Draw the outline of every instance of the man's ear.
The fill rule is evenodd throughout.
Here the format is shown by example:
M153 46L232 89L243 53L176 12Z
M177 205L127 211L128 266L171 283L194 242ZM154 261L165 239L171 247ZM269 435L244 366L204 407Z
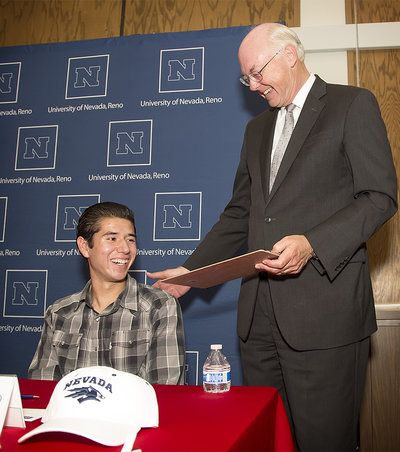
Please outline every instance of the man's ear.
M298 59L297 52L295 46L291 44L287 44L284 51L285 54L287 59L288 59L290 66L293 67L296 63Z
M76 241L78 248L83 257L88 258L89 254L88 250L89 248L88 242L81 236L79 236Z

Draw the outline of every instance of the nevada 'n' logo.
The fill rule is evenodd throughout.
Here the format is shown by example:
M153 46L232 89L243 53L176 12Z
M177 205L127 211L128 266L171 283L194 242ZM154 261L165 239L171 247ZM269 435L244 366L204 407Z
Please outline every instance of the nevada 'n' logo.
M153 241L179 241L200 240L201 230L201 192L174 192L170 193L155 193Z
M151 165L152 137L152 120L128 120L126 121L110 121L109 126L108 151L107 156L107 167L120 166L136 166Z
M55 225L55 235L54 242L75 242L76 238L76 228L80 216L87 207L100 202L100 194L95 194L85 195L59 195L57 198L57 203Z
M15 163L15 170L30 170L55 169L58 134L58 125L48 125L46 126L35 126L19 127L18 132L17 145Z
M91 56L69 58L67 75L65 99L91 98L94 97L103 97L107 95L109 55L97 55Z
M3 317L43 318L46 306L47 282L47 270L7 270L6 275L4 299Z
M18 100L19 83L20 79L21 62L14 62L10 63L0 63L0 103L16 103Z
M204 69L204 47L194 47L196 48L175 49L161 50L160 55L159 88L159 93L170 92L197 91L203 91Z

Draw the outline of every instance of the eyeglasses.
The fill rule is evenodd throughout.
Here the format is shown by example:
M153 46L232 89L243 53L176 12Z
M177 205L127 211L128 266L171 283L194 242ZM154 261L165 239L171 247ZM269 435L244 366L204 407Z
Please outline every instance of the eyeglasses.
M274 54L271 59L269 59L265 65L258 71L253 71L249 74L247 75L243 75L240 77L240 81L244 86L249 87L250 85L250 81L257 82L255 83L259 83L262 81L263 77L261 72L265 69L270 62L280 53L282 49L281 49Z

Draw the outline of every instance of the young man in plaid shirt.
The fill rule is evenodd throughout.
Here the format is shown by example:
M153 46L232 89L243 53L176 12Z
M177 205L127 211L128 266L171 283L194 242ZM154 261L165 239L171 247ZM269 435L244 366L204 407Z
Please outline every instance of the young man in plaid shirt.
M77 245L83 257L87 259L90 275L90 279L82 291L58 300L47 309L42 335L28 372L29 378L37 379L58 380L70 372L78 368L102 365L135 374L154 384L183 384L185 351L183 323L181 308L176 299L166 291L138 283L127 273L137 254L135 225L132 211L125 206L111 202L102 202L87 208L81 216L77 228Z

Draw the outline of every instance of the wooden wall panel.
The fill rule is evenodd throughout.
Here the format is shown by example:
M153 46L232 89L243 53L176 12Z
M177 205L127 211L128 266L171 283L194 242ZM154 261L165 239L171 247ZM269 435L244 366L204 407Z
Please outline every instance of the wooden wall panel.
M366 387L360 419L360 452L398 452L400 448L400 430L397 425L400 418L400 398L398 389L400 384L400 309L377 311L378 325L378 332L372 336L371 345L371 357L366 377Z
M300 0L253 0L249 1L241 0L126 0L125 21L124 35L135 34L169 32L196 30L256 24L269 21L273 22L283 21L289 26L300 26Z
M400 0L346 0L346 19L347 23L369 23L392 22L400 21Z
M354 52L348 52L349 84L356 84L359 79L359 85L372 91L376 95L386 125L399 180L400 170L400 49L385 49ZM368 246L374 291L376 304L395 304L400 303L400 215L398 212L389 222L370 239ZM400 17L400 1L382 0L346 0L346 23L368 23L394 21L398 21Z
M0 0L0 46L9 46L90 39L110 37L115 37L120 35L121 22L122 0Z
M0 46L7 46L112 37L124 35L195 30L255 24L268 21L283 21L289 26L300 26L300 0L0 0Z
M399 451L400 443L400 430L398 427L398 422L400 418L399 394L398 390L400 383L400 320L378 320L378 325L380 329L380 334L375 337L372 343L371 358L371 384L376 390L372 392L372 405L374 408L374 418L372 434L373 436L373 451Z

